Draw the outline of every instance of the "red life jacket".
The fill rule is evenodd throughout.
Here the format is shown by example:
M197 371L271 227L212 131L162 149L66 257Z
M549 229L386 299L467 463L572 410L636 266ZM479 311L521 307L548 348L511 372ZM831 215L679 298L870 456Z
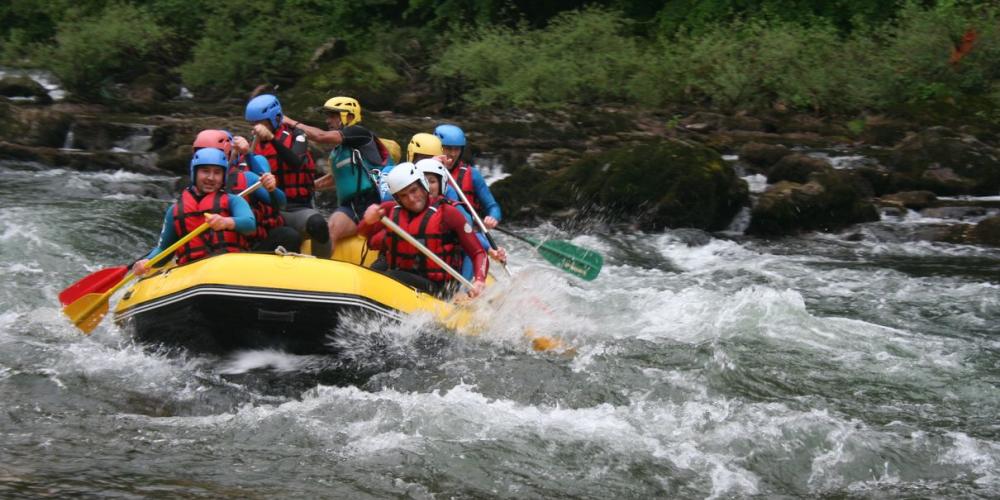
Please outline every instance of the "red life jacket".
M253 242L265 240L269 231L273 229L284 225L284 220L280 212L270 204L263 203L252 195L247 200L254 214L257 225L256 232L248 237ZM239 194L250 186L249 185L241 165L231 168L227 174L226 183L227 191L233 194Z
M473 180L472 165L461 160L457 160L455 168L450 173L453 178L477 213L481 212L481 206L476 194Z
M265 156L270 164L271 172L275 175L278 186L285 193L287 200L290 204L295 204L312 206L312 200L314 189L314 182L316 171L314 160L310 152L306 152L305 164L300 169L294 169L281 160L272 142L279 141L288 149L292 149L296 135L291 128L283 123L275 133L275 138L271 141L264 143L259 141L253 153Z
M420 214L414 215L399 205L393 207L389 216L392 221L438 256L453 268L460 268L462 261L461 247L456 234L452 231L445 229L439 203L435 202ZM391 231L386 232L383 249L386 253L388 268L405 270L424 277L435 282L442 282L453 280L452 276L410 244Z
M228 195L220 191L207 195L198 196L194 192L194 188L190 187L183 191L173 210L174 230L178 238L182 237L193 231L205 221L204 213L215 213L224 216L231 216ZM249 247L247 240L243 235L235 231L216 231L209 229L197 236L181 247L176 252L178 264L183 264L215 254L246 251Z

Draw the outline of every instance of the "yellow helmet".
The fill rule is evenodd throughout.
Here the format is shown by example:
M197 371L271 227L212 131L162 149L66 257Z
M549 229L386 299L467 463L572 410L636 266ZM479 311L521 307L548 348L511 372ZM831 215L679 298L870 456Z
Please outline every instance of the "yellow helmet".
M339 112L341 117L341 122L345 127L360 123L362 118L361 111L361 107L358 101L354 98L342 96L338 96L327 100L322 107L325 112ZM354 114L354 119L349 121L347 114Z
M427 133L417 133L412 137L407 149L407 160L413 163L415 154L419 153L431 156L443 155L443 150L441 140L435 135Z
M392 158L394 163L397 164L401 161L402 157L402 152L401 147L398 142L390 139L379 138L390 154Z

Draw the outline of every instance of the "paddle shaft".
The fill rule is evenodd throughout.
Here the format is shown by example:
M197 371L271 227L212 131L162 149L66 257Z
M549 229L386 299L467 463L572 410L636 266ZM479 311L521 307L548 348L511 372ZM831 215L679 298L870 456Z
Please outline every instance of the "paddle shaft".
M459 273L439 257L414 238L404 230L385 216L379 220L387 227L416 248L422 253L433 261L471 291L474 288L472 283L467 280Z
M473 218L486 237L488 242L494 250L499 250L499 247L488 230L480 217L469 201L467 197L446 167L444 170L448 182L454 188L461 200L467 207ZM499 261L508 276L512 276L505 261ZM442 191L441 195L443 196L445 190L442 186Z
M519 235L510 231L498 228L496 229L503 233L536 247L540 246L539 242L530 239Z
M153 257L150 258L147 265L151 267L165 258L171 255L179 248L209 228L208 222L202 224L170 246ZM92 305L82 312L78 318L74 318L74 323L79 323L87 318L104 304L105 304L112 295L136 276L130 271L126 276L113 287L103 294ZM239 194L239 196L245 196L251 194L257 189L261 187L261 182L259 181Z
M545 251L556 254L564 258L574 262L580 262L581 260L579 256L575 256L557 248L550 246L545 246L545 242L539 242L519 235L503 229L497 228L497 230L515 238L525 242L535 247L540 251L543 247ZM583 250L587 252L593 252L589 250Z

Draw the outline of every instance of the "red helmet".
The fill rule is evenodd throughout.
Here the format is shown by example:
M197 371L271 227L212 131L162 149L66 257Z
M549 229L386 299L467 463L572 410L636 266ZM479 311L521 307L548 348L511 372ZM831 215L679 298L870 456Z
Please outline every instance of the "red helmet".
M199 132L193 143L193 151L203 148L214 148L222 150L227 157L230 155L232 144L232 139L229 133L225 131L208 129Z

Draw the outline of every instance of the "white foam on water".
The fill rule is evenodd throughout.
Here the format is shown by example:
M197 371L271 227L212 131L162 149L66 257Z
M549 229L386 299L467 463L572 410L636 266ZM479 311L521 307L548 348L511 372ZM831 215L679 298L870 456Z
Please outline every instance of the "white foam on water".
M938 196L938 200L948 200L971 201L1000 201L1000 195L994 195L992 196Z
M37 267L37 263L30 263L26 264L22 263L12 263L14 264L0 265L0 274L40 274L45 272L42 268Z
M139 392L149 395L159 394L170 400L191 400L204 388L196 379L205 361L198 359L185 359L163 354L151 353L136 345L119 345L109 343L114 339L104 338L108 345L85 339L66 345L59 350L60 361L51 369L60 377L83 376L103 381L109 384L127 386L130 391ZM106 333L99 331L93 335Z
M226 374L235 374L244 373L259 369L267 369L279 372L290 372L299 371L315 362L315 356L302 356L276 350L255 350L251 351L240 351L230 354L225 361L215 370L219 373Z
M749 192L757 194L762 193L767 190L767 177L762 174L755 174L746 176L741 178L748 183Z
M146 197L133 194L117 193L102 196L101 198L105 200L118 201L129 201L152 200L156 200L156 198Z
M686 271L708 270L717 271L721 267L725 268L746 265L746 261L753 259L760 259L762 256L751 251L735 242L726 240L712 239L706 244L693 246L670 234L666 234L655 237L655 246L663 257L668 259L678 267Z
M939 458L938 462L944 464L954 464L968 466L975 472L980 475L975 482L982 487L1000 487L1000 444L973 438L961 432L949 432L945 435L952 440L952 446L944 455Z

